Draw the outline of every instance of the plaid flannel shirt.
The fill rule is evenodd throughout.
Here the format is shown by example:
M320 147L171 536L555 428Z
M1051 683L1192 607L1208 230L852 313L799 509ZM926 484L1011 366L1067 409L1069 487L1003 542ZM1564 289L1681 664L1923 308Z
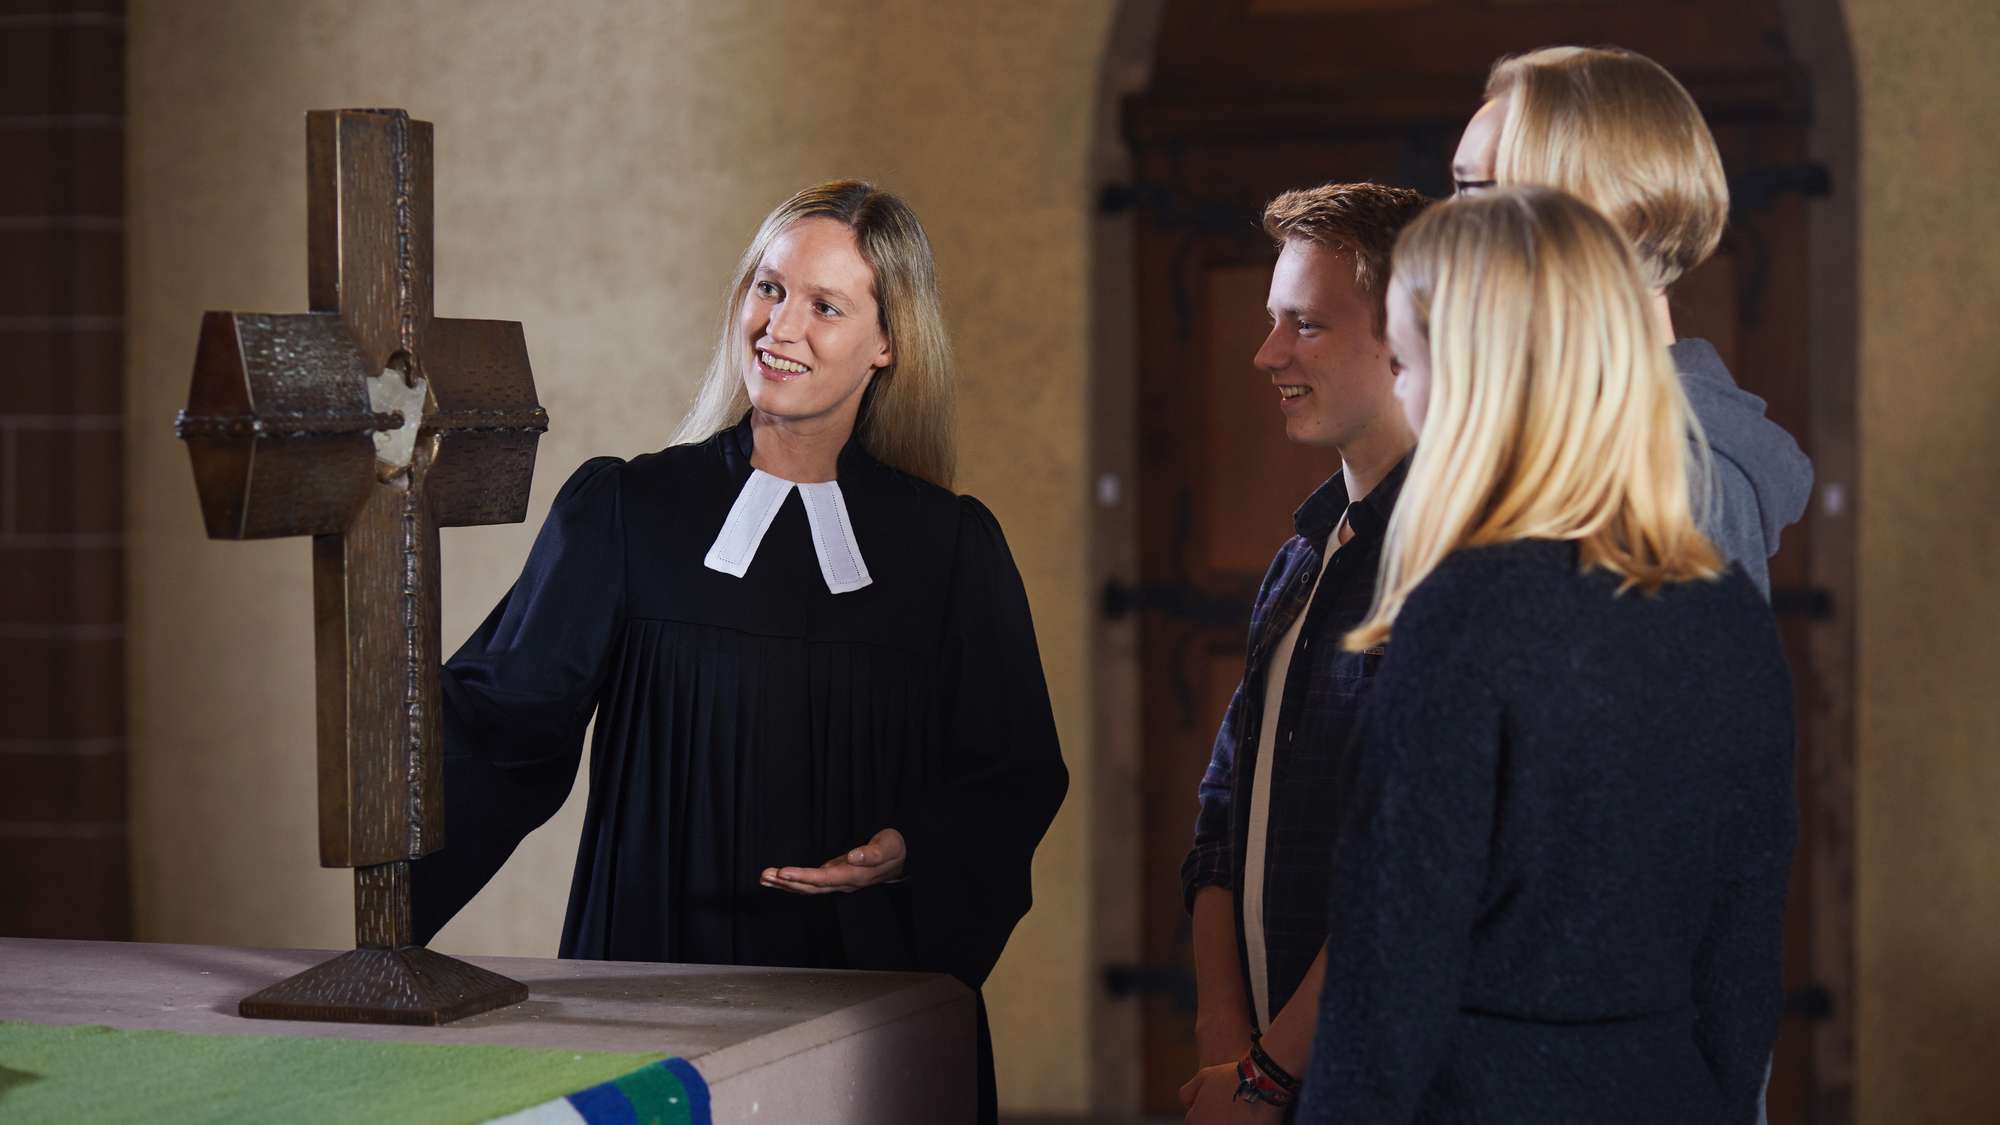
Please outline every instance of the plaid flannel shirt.
M1270 757L1273 771L1265 850L1264 926L1270 1009L1274 1017L1293 993L1325 942L1333 827L1331 818L1338 767L1358 724L1362 704L1381 657L1376 653L1349 653L1342 648L1343 635L1362 621L1372 604L1384 532L1409 466L1407 457L1361 501L1349 503L1343 478L1336 473L1294 513L1295 535L1281 547L1263 582L1252 613L1245 672L1226 711L1198 791L1200 804L1193 847L1181 870L1186 908L1202 886L1241 889L1254 773ZM1275 737L1282 751L1273 757L1257 744L1263 720L1266 673L1275 649L1300 613L1306 613L1283 690ZM1327 542L1344 514L1354 535L1328 562L1329 571L1314 592ZM1236 894L1238 947L1243 949L1242 895Z

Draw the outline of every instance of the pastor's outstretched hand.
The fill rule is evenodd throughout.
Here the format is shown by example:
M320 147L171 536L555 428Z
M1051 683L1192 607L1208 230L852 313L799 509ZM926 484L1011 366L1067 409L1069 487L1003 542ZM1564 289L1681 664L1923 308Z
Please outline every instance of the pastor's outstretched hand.
M801 894L849 893L859 889L900 878L905 868L906 844L900 832L892 828L885 828L877 833L866 843L815 867L768 867L761 873L760 882L765 887Z

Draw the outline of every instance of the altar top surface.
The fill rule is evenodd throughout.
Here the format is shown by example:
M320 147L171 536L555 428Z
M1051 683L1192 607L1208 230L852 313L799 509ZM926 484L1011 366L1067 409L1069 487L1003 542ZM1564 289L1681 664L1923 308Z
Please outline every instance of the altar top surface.
M136 1030L511 1046L676 1055L700 1062L709 1082L939 1006L969 1003L971 993L950 977L936 975L499 957L461 958L527 984L528 1001L437 1027L247 1019L235 1014L241 997L329 958L332 952L165 944L0 939L0 1020L62 1025L93 1024Z

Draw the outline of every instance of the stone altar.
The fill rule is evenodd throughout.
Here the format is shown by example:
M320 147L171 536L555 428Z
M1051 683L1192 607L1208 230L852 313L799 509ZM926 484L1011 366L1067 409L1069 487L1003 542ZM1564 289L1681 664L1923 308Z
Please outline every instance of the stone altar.
M324 961L325 951L0 938L0 1020L47 1024L99 1024L134 1030L647 1052L681 1056L696 1066L710 1086L714 1122L855 1123L886 1125L972 1121L974 1114L974 995L949 976L525 958L464 958L528 985L529 1000L438 1027L245 1019L236 1013L244 989Z

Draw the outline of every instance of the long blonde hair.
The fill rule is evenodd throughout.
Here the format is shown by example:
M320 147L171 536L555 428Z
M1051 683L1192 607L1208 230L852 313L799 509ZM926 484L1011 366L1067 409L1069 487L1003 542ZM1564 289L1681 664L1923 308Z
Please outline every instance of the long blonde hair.
M1454 550L1522 539L1575 540L1584 568L1602 568L1625 578L1620 591L1717 576L1723 568L1718 552L1697 528L1693 495L1707 495L1707 449L1648 309L1649 295L1627 243L1603 216L1573 197L1551 189L1515 187L1435 205L1403 232L1395 249L1392 278L1404 288L1427 346L1431 379L1427 412L1406 482L1388 529L1373 609L1346 641L1356 651L1382 644L1411 592Z
M745 346L738 333L737 317L755 272L771 242L796 221L816 217L833 219L853 231L860 254L873 271L880 328L890 341L895 362L875 372L855 428L862 445L876 460L948 489L955 475L954 370L929 241L914 212L898 197L859 180L835 180L799 192L770 212L743 254L725 305L720 337L694 401L675 433L672 444L698 443L736 425L750 409L743 369Z
M1663 290L1712 255L1728 220L1729 192L1716 143L1694 100L1670 73L1647 57L1619 48L1550 47L1497 61L1489 75L1484 97L1508 99L1494 166L1498 185L1538 185L1562 189L1595 207L1616 224L1636 249L1649 287Z

